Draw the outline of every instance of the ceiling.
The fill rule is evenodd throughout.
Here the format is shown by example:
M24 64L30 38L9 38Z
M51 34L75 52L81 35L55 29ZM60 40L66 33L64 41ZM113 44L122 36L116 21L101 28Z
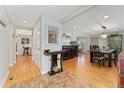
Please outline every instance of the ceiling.
M59 21L63 24L64 31L73 32L78 33L78 35L82 35L86 36L103 33L104 32L109 33L107 32L124 31L124 11L124 6L118 5L102 5L96 6L84 5L78 6L80 5L26 5L28 6L24 5L21 6L17 5L15 6L5 6L14 24L18 26L30 27L33 28L40 14L44 15L53 19ZM26 22L28 23L21 22L24 20L28 21ZM102 26L106 26L106 29L103 29ZM109 17L105 19L105 18L103 17L107 16Z
M87 10L86 11L81 13L77 16L70 20L71 21L66 22L63 24L64 28L65 31L69 31L74 32L79 34L77 35L82 35L86 36L99 34L104 32L108 33L109 32L124 31L124 6L119 5L119 6L117 5L113 6L115 5L111 5L105 6L106 5L102 5L100 6L96 6ZM102 26L106 26L106 29L103 29ZM104 19L105 16L108 16L108 18Z
M6 6L5 6L7 10L8 11L11 18L14 24L18 26L33 27L34 27L34 26L36 22L36 21L40 15L41 14L49 17L55 20L61 21L59 20L63 19L66 16L70 14L72 12L76 10L79 6L77 5L10 5L12 6L8 5ZM22 22L26 20L26 21L28 22L24 23Z

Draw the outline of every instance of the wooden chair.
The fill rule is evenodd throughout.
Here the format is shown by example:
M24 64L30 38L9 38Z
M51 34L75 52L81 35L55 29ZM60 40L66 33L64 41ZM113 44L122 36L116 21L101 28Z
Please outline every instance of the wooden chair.
M92 67L93 65L93 64L97 62L99 66L100 69L101 62L102 63L104 67L105 59L103 55L103 54L98 51L94 51L93 54L93 58Z
M97 45L90 45L90 50L99 51L99 46Z
M118 59L116 51L115 52L114 54L113 52L111 59L114 63L115 67L117 66L117 61ZM103 56L105 57L105 61L109 61L109 59L108 55Z
M117 65L117 55L116 54L112 54L112 58L111 58L115 65L116 68Z
M23 56L26 55L30 56L29 55L29 51L28 53L29 50L29 47L24 47L23 45Z

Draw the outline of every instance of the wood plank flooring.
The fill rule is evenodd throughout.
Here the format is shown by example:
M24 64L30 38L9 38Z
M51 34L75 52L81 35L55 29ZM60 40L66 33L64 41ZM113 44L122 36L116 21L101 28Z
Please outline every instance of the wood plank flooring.
M92 65L89 60L90 60L89 55L90 54L88 54L84 53L80 54L78 58L75 58L68 60L63 61L63 66L64 70L68 71L69 72L86 81L92 85L96 87L117 87L117 69L114 65L111 67L105 66L103 67L101 66L100 70L97 65L94 65L92 68ZM31 57L32 56L26 57L28 56L19 56L21 55L17 56L17 62L12 68L10 71L9 77L14 77L14 79L12 80L7 80L5 83L4 87L7 87L15 83L25 80L29 78L34 77L40 74L40 72L37 66L32 62Z
M99 88L107 87L109 88L113 87L117 87L118 82L118 78L117 69L114 65L113 63L112 67L108 67L107 65L103 67L102 65L100 69L99 70L98 65L94 65L92 68L92 64L90 62L90 55L86 53L82 53L84 54L80 54L78 58L76 58L64 61L63 64L63 66L64 70L68 71L73 74L84 80L85 80L91 84L92 85Z
M4 87L8 87L16 83L30 78L34 77L41 74L40 73L40 72L37 66L37 64L36 66L34 62L32 62L32 57L30 56L26 56L18 55L17 58L17 63L15 64L14 65L10 70L10 72L8 78L5 83ZM13 79L11 80L8 79L10 78L13 77Z

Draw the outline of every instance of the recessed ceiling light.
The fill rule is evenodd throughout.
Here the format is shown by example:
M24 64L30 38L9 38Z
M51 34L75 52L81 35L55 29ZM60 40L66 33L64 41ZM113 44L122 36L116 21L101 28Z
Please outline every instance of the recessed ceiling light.
M24 23L27 23L27 21L25 20L21 21Z
M73 26L74 29L78 28L78 24L77 26Z
M74 26L72 27L75 29L78 27Z
M105 19L109 18L109 16L104 16L104 20Z

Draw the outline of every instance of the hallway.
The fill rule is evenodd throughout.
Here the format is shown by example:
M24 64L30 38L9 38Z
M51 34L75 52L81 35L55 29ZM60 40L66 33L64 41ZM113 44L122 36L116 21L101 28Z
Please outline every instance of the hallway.
M34 77L41 74L40 73L40 72L38 68L35 64L31 59L31 56L26 56L18 55L17 58L17 63L15 64L14 65L10 70L9 76L8 77L5 83L4 87L8 87L18 82L28 79L32 77ZM9 80L10 79L12 80Z

